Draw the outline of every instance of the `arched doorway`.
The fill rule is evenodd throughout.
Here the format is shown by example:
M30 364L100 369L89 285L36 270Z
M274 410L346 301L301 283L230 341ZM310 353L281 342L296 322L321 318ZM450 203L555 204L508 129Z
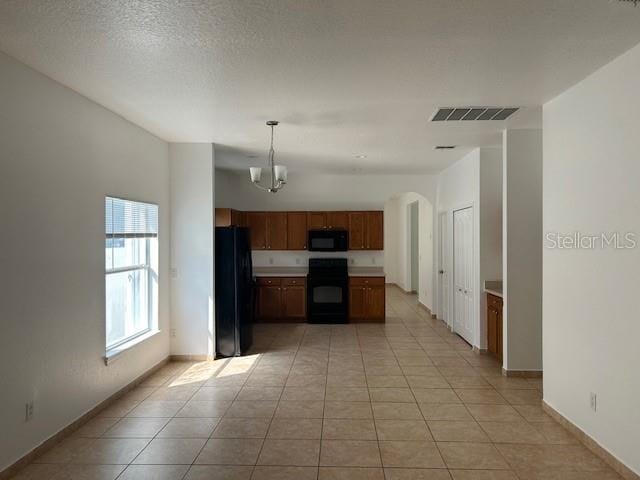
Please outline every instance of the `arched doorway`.
M431 310L434 304L433 243L433 205L422 195L415 192L401 192L391 196L385 204L385 240L384 259L387 282L394 284L406 292L415 292L418 300L423 306Z

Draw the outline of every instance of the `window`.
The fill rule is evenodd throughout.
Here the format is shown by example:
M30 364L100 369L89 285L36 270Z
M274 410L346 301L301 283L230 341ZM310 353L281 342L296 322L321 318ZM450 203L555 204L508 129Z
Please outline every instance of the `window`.
M105 288L106 310L106 350L113 349L137 337L157 328L158 282L158 205L133 201L110 197L105 197Z

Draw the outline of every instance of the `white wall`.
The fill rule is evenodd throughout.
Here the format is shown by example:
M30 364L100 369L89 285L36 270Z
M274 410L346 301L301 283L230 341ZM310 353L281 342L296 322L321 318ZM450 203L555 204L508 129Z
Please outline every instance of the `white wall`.
M169 173L167 144L118 116L0 52L0 216L2 220L0 239L0 320L0 426L0 471L169 355ZM105 352L104 195L112 195L157 203L159 207L159 325L161 333L136 346L106 367L103 358ZM31 421L24 422L25 404L34 400L35 414Z
M201 143L197 144L173 143L168 146L171 172L171 204L172 218L171 241L171 327L172 331L171 346L171 353L175 355L214 355L214 279L213 266L214 200L213 196L214 170L214 152L212 144Z
M503 310L503 369L542 371L542 130L525 129L520 130L505 130L503 134L503 290L504 297Z
M608 249L576 250L543 249L544 400L577 425L624 463L640 474L640 409L637 404L640 393L640 363L638 307L638 287L640 283L640 252L637 247L631 250ZM636 47L545 105L543 116L544 146L544 232L596 234L603 232L640 232L640 171L638 133L640 129L638 83L640 76L640 47ZM597 393L597 414L589 409L589 392Z
M475 149L453 165L438 175L437 202L436 207L437 213L446 212L449 218L449 231L447 236L450 244L448 249L449 255L448 261L449 269L448 275L449 289L449 323L452 324L454 316L453 303L453 211L462 208L473 206L474 210L474 245L473 249L474 265L474 334L473 345L479 347L483 335L480 329L480 291L479 236L480 172L481 149ZM440 238L436 226L436 239ZM434 270L440 270L439 264Z
M414 192L407 192L394 197L385 204L385 271L387 275L387 282L395 283L406 291L411 291L411 278L410 259L411 255L410 242L410 227L408 207L414 202L418 202L419 212L419 285L418 299L422 304L431 309L433 305L434 290L433 285L434 272L433 267L433 205L421 195Z
M480 287L483 288L486 281L493 281L502 280L502 237L503 233L502 218L503 196L502 185L503 181L502 162L502 150L498 148L482 148L481 153L479 173L480 179L479 187L480 191L479 198L480 209L479 214L479 230L480 240L479 249ZM487 349L487 335L485 334L487 327L486 315L487 311L486 302L486 295L481 289L480 300L480 330L482 334L480 338L480 348Z
M410 191L419 193L433 203L435 199L436 184L434 175L352 175L306 174L292 173L289 177L289 183L278 193L272 194L261 191L250 183L248 173L244 172L240 174L218 169L216 173L216 203L218 207L234 208L242 210L267 210L276 211L317 209L318 210L347 210L370 209L382 210L386 201L395 194Z
M473 345L482 349L486 348L486 295L483 290L484 280L500 280L502 276L502 148L480 148L471 152L458 162L442 172L438 177L437 213L445 212L449 217L448 247L449 281L449 323L453 322L453 220L452 215L454 210L470 206L474 207L474 259L473 263L474 273L474 336ZM438 298L438 278L435 278L435 299ZM439 271L440 267L436 258L434 270ZM439 239L439 232L435 232L435 238ZM442 312L441 307L437 306L437 312ZM435 246L437 252L438 241Z

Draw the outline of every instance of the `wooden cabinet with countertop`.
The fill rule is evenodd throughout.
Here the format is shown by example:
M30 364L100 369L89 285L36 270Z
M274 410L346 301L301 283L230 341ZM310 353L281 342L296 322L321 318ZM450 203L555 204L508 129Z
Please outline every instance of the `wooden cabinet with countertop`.
M257 293L256 312L256 321L281 322L297 322L306 320L306 279L302 277L257 277L256 282Z
M487 293L487 339L488 351L502 361L503 345L502 331L503 329L503 299L497 296Z
M352 322L385 322L385 281L384 277L349 277L349 320Z

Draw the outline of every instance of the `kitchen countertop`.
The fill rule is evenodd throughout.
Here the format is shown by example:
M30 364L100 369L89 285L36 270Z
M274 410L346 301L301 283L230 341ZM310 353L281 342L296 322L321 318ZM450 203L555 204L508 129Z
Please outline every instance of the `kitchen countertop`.
M306 277L309 268L305 266L297 267L273 267L254 267L253 272L254 276L259 277ZM384 270L382 267L349 267L348 272L349 276L360 277L385 277Z
M503 281L484 281L484 290L485 292L498 297L503 298Z

